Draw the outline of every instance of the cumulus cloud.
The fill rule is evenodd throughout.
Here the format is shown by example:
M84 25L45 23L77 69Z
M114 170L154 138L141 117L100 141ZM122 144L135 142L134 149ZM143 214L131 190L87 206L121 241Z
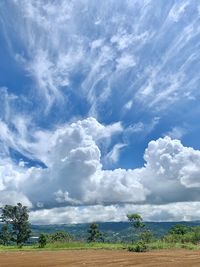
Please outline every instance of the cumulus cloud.
M97 144L100 139L105 138L107 139L123 130L119 123L107 126L102 125L92 118L87 119L63 126L52 133L48 132L36 132L33 136L37 142L29 144L29 149L32 150L36 157L46 165L46 168L28 167L22 165L18 166L10 161L6 164L2 161L1 172L1 180L2 190L10 190L10 188L23 193L31 202L37 208L37 202L47 207L68 204L72 205L79 204L109 203L118 201L122 202L133 201L142 201L146 198L142 186L136 178L133 182L130 176L125 170L107 171L102 170L102 166L100 158L101 154L100 150ZM137 194L132 195L132 190L137 191ZM115 187L112 183L116 183Z
M173 140L169 137L164 137L166 138L161 138L156 141L151 141L148 146L145 152L144 158L146 162L144 175L142 179L142 184L151 191L151 195L149 195L149 200L158 203L163 203L183 201L199 201L199 187L198 185L199 177L197 174L199 171L199 167L200 151L192 148L184 147L179 140Z
M48 168L43 169L29 168L29 178L25 184L24 189L30 197L32 202L38 201L46 206L51 205L66 204L82 204L107 203L119 201L126 202L130 197L131 201L139 201L144 200L145 196L142 185L137 180L131 181L130 175L127 175L125 170L107 171L102 170L101 160L100 162L101 153L97 144L99 139L103 138L107 138L121 130L120 124L116 124L106 127L98 123L95 119L90 118L85 120L76 122L59 129L51 136L47 136L50 145L42 156L43 161ZM42 188L32 193L32 188L38 187ZM132 195L134 188L139 193ZM46 194L42 195L43 190ZM116 183L115 187L112 183Z

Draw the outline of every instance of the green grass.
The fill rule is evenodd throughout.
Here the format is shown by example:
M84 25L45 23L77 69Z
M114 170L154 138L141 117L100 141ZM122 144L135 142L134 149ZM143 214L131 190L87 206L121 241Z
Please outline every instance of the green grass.
M123 244L103 243L89 243L75 242L72 242L68 243L49 243L43 248L39 248L38 245L27 246L23 246L20 250L20 248L16 246L0 246L0 251L21 251L46 250L71 250L90 249L104 249L108 250L121 249L125 249L128 247L127 246Z
M125 247L125 245L121 244L103 243L88 243L76 242L72 242L70 243L50 243L46 245L44 249L124 249Z
M26 246L22 246L24 247L20 248L16 246L0 246L0 252L3 251L44 251L63 250L84 250L91 249L96 250L100 249L113 250L118 250L127 249L130 244L126 244L104 243L94 243L74 242L70 242L68 243L49 243L43 248L39 248L38 245ZM152 250L171 249L183 249L196 250L200 250L200 246L199 245L195 245L191 243L169 243L161 241L157 241L147 244L148 250Z
M148 248L151 250L162 249L182 249L199 250L200 248L200 246L198 245L197 245L190 243L171 243L165 242L158 240L160 241L151 242L153 243L148 244Z

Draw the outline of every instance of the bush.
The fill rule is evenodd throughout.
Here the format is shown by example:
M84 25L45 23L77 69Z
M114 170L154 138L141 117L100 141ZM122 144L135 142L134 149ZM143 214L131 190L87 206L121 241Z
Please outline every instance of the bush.
M53 233L48 235L47 240L48 243L57 243L55 242L63 243L67 243L71 241L72 241L72 237L69 233L62 231L58 231L60 232Z
M163 241L170 243L188 243L199 244L200 240L200 228L198 225L197 227L193 227L189 228L185 232L181 231L180 232L180 228L177 227L169 231L169 232L165 237L164 235ZM181 229L182 231L183 228ZM175 229L176 231L173 230Z
M141 242L138 242L128 247L128 251L133 252L146 252L147 250L147 245L143 242L139 241Z
M154 237L152 231L148 230L143 231L140 235L140 239L145 243L149 243L152 242L152 241Z
M177 224L172 227L171 228L169 231L169 234L176 235L184 235L190 231L191 229L191 228L185 225L179 224Z
M166 234L168 235L164 236L163 241L169 243L174 243L181 242L182 236L175 234Z
M40 234L39 239L38 241L39 245L40 248L44 248L46 246L47 242L47 236L44 234Z

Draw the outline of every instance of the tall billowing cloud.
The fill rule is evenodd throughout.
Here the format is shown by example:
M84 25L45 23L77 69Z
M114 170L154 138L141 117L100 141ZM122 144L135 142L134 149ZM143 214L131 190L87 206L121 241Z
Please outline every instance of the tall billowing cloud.
M119 123L105 127L92 118L87 119L63 126L52 133L48 132L44 133L36 132L34 135L38 143L30 144L30 148L37 154L38 160L40 160L47 166L43 168L20 166L14 166L9 162L3 162L1 171L2 177L1 181L3 191L8 190L15 190L19 192L23 192L28 198L34 206L40 205L48 207L66 204L75 204L79 205L101 203L144 201L145 197L145 193L143 187L137 178L132 179L130 174L123 170L107 171L102 169L102 165L100 160L101 154L100 150L97 144L102 139L107 139L123 130ZM10 170L7 174L6 171L9 168ZM132 194L133 190L136 193ZM38 145L38 151L36 148Z

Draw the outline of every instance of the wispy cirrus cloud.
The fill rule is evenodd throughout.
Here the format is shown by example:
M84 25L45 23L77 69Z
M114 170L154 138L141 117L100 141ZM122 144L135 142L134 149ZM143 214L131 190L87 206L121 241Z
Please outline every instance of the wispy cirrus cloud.
M9 5L12 11L12 18L4 12L6 7L2 4L3 21L14 28L14 33L19 43L20 49L14 52L19 60L24 63L24 67L35 82L34 88L38 90L39 94L46 102L45 106L47 110L57 101L61 103L69 90L75 90L84 95L90 108L90 114L103 117L102 107L108 99L114 96L122 101L122 105L126 105L127 97L131 98L140 105L152 109L160 110L167 109L173 102L179 102L190 94L197 95L198 81L195 69L198 69L199 56L197 39L199 34L199 16L191 16L191 12L198 13L197 7L193 2L183 1L179 3L169 3L164 10L161 2L156 4L152 1L130 2L119 1L116 5L112 0L105 3L98 4L98 11L95 3L70 1L70 3L49 1L47 3L31 1L12 1ZM132 77L129 82L124 84L126 88L121 92L121 81L127 81L127 70ZM81 79L74 89L74 78L78 71ZM8 27L7 35L12 45L12 37ZM151 15L154 9L158 10L155 16ZM194 71L189 73L190 66L193 66ZM104 90L110 90L110 94L105 94ZM13 19L19 22L15 25ZM57 10L62 10L58 14ZM119 82L119 87L115 84Z

